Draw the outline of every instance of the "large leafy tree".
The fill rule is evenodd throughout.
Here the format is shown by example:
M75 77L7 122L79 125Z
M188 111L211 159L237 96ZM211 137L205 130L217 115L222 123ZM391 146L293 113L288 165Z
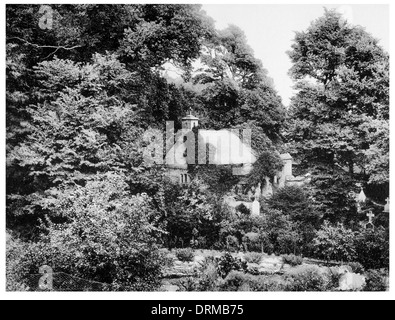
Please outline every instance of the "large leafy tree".
M45 213L45 203L50 190L62 184L72 185L76 184L83 185L92 174L109 171L133 172L140 164L137 137L143 132L135 125L138 121L135 110L121 98L122 92L129 83L133 83L133 74L125 69L114 55L104 56L97 54L90 64L79 64L69 60L56 59L41 63L35 69L35 76L42 85L36 92L38 104L30 106L27 110L31 120L20 123L30 134L20 143L9 151L7 159L8 163L7 174L8 178L9 210L10 218L7 223L12 223L12 217L35 216Z
M244 32L236 26L232 25L218 33L204 44L200 61L201 66L192 77L195 83L205 84L202 94L203 108L202 112L207 120L203 125L217 129L221 129L248 124L254 126L274 140L278 140L285 114L281 100L274 89L272 83L260 61L254 57L252 49L248 44Z
M388 139L389 117L389 67L388 54L378 45L378 40L374 38L361 27L349 25L338 12L326 10L324 16L314 21L306 31L297 33L289 55L293 63L290 73L295 80L298 92L292 100L289 116L290 129L288 138L303 168L313 170L322 185L331 185L341 191L333 201L325 201L328 216L337 219L342 217L342 213L355 210L351 208L352 204L346 201L347 195L355 186L355 182L362 181L378 184L387 184L389 177L388 153L389 149ZM321 183L325 176L333 182ZM336 185L336 181L341 182L343 187ZM340 203L336 199L343 199ZM323 193L331 191L326 189Z
M302 254L309 256L312 254L312 245L311 243L314 238L316 229L318 229L322 222L321 221L322 215L316 202L311 197L310 190L292 186L286 186L275 193L272 198L267 201L270 208L281 211L283 215L289 218L293 225L294 229L300 238L300 245L299 249Z
M160 73L162 64L169 61L187 69L192 60L198 56L201 42L210 35L211 20L195 5L51 5L52 27L45 29L40 28L39 21L43 14L38 5L9 5L7 9L7 184L9 225L31 226L32 221L24 218L45 214L43 207L49 189L55 188L61 183L83 185L90 175L111 170L126 172L133 191L151 176L160 179L161 173L150 173L148 169L141 166L141 140L142 132L152 126L157 126L180 111L185 100L184 92L173 85L167 83ZM154 186L143 183L151 192ZM28 227L27 231L36 229Z
M128 99L143 109L146 108L147 119L144 123L161 122L161 116L168 116L168 110L176 109L172 96L177 96L177 89L169 86L159 74L164 63L170 62L187 70L193 60L199 56L201 43L212 34L212 22L201 9L199 5L54 5L50 6L51 28L40 28L40 21L45 13L39 5L7 5L7 143L14 145L28 133L19 123L24 120L29 120L29 115L26 111L27 105L36 103L35 89L40 86L32 69L39 63L57 58L86 63L90 62L94 54L116 53L129 71L135 72L136 82L129 89ZM162 108L166 112L159 112Z

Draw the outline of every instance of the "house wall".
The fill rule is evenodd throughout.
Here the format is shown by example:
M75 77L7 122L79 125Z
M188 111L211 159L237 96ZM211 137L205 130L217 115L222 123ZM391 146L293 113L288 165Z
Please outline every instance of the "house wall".
M188 183L190 182L190 178L188 174L188 170L184 169L168 169L168 177L175 183L183 184ZM188 178L182 178L182 174L183 176ZM186 180L188 181L185 181Z
M291 178L293 177L292 172L292 159L287 159L282 161L284 165L283 168L280 174L279 173L278 186L279 188L283 188L286 184L286 181Z

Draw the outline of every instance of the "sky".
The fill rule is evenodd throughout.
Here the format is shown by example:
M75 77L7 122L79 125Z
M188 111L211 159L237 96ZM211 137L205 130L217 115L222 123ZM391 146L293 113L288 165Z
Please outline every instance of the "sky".
M329 9L335 8L342 13L349 23L362 26L371 34L380 40L379 44L389 53L389 5L372 5L364 4L358 5L320 4L315 5L311 4L307 5L297 4L286 5L256 4L204 4L202 8L215 20L217 29L224 29L230 24L235 24L245 32L249 44L254 51L255 57L262 61L264 68L268 70L270 76L274 81L275 86L282 99L285 106L289 105L290 98L294 93L292 88L294 83L288 75L288 71L291 67L291 62L286 52L291 49L292 42L296 31L303 31L307 29L311 22L323 15L325 7Z

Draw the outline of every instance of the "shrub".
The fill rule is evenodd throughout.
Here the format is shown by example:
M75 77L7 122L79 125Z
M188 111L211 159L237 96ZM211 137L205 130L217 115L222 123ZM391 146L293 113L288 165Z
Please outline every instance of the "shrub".
M247 270L247 263L242 261L241 260L237 258L233 258L233 256L229 253L225 253L225 255L219 258L217 264L218 262L217 270L218 274L223 278L227 278L225 277L232 271L242 271L246 272Z
M258 292L273 291L282 291L287 287L287 282L283 279L279 277L274 277L256 276L248 274L238 271L232 271L225 279L219 288L224 291L254 291Z
M288 264L292 266L296 266L304 264L303 263L303 259L302 257L291 254L289 255L283 255L282 257L284 264Z
M193 249L189 248L183 248L185 249L180 249L176 250L176 256L180 261L185 262L190 262L194 260L194 253Z
M222 284L221 283L220 289L223 291L250 291L250 283L253 282L253 276L239 271L234 271L233 269L227 276Z
M187 277L189 278L179 280L177 283L177 284L181 289L181 291L191 292L193 291L197 291L198 285L197 281L192 277Z
M198 280L197 291L216 291L217 289L217 283L219 278L218 271L218 261L219 260L214 257L206 257L204 261L201 263L200 270L200 275Z
M290 271L287 276L288 283L286 287L286 291L327 291L331 282L327 279L325 277L320 271L318 267L314 266L301 266L294 270Z
M283 164L281 159L279 155L275 152L269 151L264 151L259 157L255 163L253 169L247 177L247 184L250 186L255 186L262 182L266 177L272 177L276 175L278 171L282 168Z
M316 256L323 259L327 260L346 261L355 261L357 257L356 249L355 244L355 233L351 230L347 229L340 223L334 226L330 225L327 221L316 234L316 238L314 240L314 248Z
M262 255L260 253L250 252L244 255L245 260L249 263L254 263L258 264L260 263L262 259Z
M176 260L176 258L170 255L163 255L163 266L169 268L171 268L174 264L174 263Z
M259 267L253 266L249 265L251 266L248 266L247 271L247 273L252 275L256 275L256 276L261 274L259 270Z
M384 270L369 270L366 274L366 285L364 290L367 291L383 292L388 290L388 272Z
M286 288L288 284L287 285L287 280L281 277L263 277L261 276L251 283L250 284L251 291L266 292L276 292L285 291Z
M383 268L388 269L389 267L389 232L383 228L380 227L373 230L362 228L357 235L355 243L356 243L357 261L361 263L366 269L379 269Z
M239 243L238 239L235 236L229 235L226 238L227 250L232 251L238 251L239 249Z
M197 238L197 244L199 248L207 248L207 246L208 242L206 237L201 236Z
M151 204L150 198L146 195L131 196L128 191L128 187L123 177L115 174L111 173L104 175L97 175L87 182L85 187L76 186L63 188L48 206L51 210L68 219L66 223L53 223L47 220L46 234L41 237L37 243L28 243L20 258L18 267L23 275L37 274L40 267L44 265L50 266L54 272L63 272L76 277L91 281L99 282L110 286L112 291L154 291L160 287L162 270L164 263L163 257L156 245L160 231L151 224L156 213ZM82 287L77 290L85 290L88 288Z
M361 263L357 262L350 262L352 263L347 263L348 266L351 267L353 273L362 274L365 272L365 269Z
M285 214L290 216L293 221L297 222L301 222L305 225L317 226L319 225L321 214L317 211L317 207L311 199L308 191L302 188L295 186L287 186L282 188L271 197L268 201L269 206L273 209L279 210Z
M246 250L249 251L251 251L260 252L262 249L261 239L259 233L251 232L248 233L244 235L242 240Z
M177 185L169 184L161 200L165 204L165 209L168 213L164 221L167 233L165 245L181 248L186 247L196 247L200 248L212 246L219 238L219 229L217 221L218 205L216 195L210 192L204 182L196 177L187 188L179 188Z
M266 232L260 232L259 234L259 238L261 247L261 251L263 254L263 252L270 255L274 252L274 246L271 242L269 236L270 235Z
M242 202L240 205L238 205L235 209L243 215L246 215L247 216L251 214L251 213L250 209L246 207Z
M28 286L23 283L26 270L23 270L23 265L21 265L21 258L25 251L25 246L21 241L15 240L12 236L7 233L6 250L6 291L28 291Z
M265 252L268 248L277 254L285 254L294 253L300 249L301 241L301 236L296 231L296 224L291 221L290 217L286 215L280 211L272 209L270 209L265 212L266 218L265 224L263 226L262 238L266 239L264 243L266 247Z
M209 249L218 251L222 251L226 249L224 244L223 241L216 241Z

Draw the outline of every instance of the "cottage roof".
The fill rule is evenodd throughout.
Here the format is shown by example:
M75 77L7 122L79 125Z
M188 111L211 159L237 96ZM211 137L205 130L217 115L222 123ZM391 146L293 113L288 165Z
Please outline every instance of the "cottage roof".
M213 146L213 157L210 161L210 164L223 165L236 165L253 164L257 160L251 147L241 141L239 137L235 133L230 130L199 130L199 142L204 144ZM185 155L186 145L182 143L176 143L170 150L167 156L174 155L174 164L168 166L170 167L181 168L187 168L187 158Z
M198 120L200 119L190 114L182 118L183 122L185 120Z
M281 154L280 157L282 160L291 160L294 158L288 153L283 153L285 154Z

